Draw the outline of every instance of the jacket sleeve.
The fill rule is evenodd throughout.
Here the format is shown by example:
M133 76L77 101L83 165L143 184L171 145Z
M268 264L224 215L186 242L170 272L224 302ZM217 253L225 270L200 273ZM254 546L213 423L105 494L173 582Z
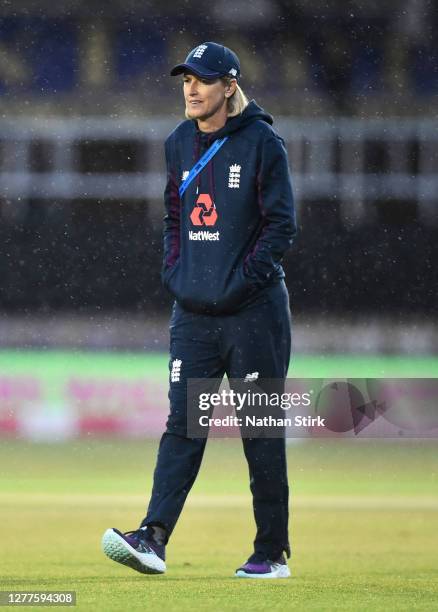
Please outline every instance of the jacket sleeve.
M257 177L257 185L258 201L262 219L260 234L253 248L246 258L244 266L245 273L252 283L259 286L263 286L279 266L285 252L292 244L296 231L296 223L293 196L286 149L281 138L273 134L263 141L261 156Z
M180 251L180 203L179 190L176 178L176 173L172 168L171 145L168 139L165 144L166 174L166 185L164 193L164 203L165 209L163 237L164 247L163 270L174 265L179 257Z

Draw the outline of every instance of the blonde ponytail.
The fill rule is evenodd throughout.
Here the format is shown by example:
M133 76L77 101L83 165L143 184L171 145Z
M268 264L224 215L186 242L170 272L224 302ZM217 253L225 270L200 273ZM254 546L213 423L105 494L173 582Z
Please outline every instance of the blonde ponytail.
M249 103L247 97L241 87L237 84L235 92L227 101L228 112L227 113L228 117L233 117L241 114ZM230 77L226 76L221 79L226 85L229 85L231 81Z

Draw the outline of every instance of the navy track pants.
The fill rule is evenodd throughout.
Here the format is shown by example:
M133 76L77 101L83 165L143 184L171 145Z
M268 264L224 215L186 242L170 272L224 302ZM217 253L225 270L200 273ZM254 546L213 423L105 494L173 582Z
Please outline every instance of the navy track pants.
M252 304L234 314L221 316L214 316L189 313L175 302L170 323L170 412L164 433L160 442L151 497L147 513L141 525L158 525L164 527L169 538L173 530L201 465L206 439L188 439L186 418L187 412L186 381L191 378L222 378L226 373L229 378L243 379L248 373L259 372L259 379L268 378L284 379L287 375L291 346L290 315L288 294L285 284L281 281L268 289ZM288 532L288 485L285 446L285 438L248 438L242 440L245 454L248 463L254 514L257 530L253 550L275 560L285 551L290 556ZM173 364L176 359L182 361L176 370Z

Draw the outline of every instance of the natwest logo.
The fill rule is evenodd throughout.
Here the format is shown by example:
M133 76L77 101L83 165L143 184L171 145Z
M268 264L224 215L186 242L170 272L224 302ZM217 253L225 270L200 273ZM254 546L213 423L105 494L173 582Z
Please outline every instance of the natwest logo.
M200 230L196 231L189 231L189 240L206 241L217 241L220 239L220 235L219 231L212 232L205 230Z
M196 202L195 206L190 215L191 220L193 225L198 226L214 226L218 217L216 209L210 195L203 193L205 194L200 194Z

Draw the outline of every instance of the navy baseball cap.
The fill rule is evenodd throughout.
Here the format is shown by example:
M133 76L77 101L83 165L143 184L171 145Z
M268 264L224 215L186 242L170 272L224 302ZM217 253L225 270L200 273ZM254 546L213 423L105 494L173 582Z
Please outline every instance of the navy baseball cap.
M239 79L240 75L240 63L236 54L228 48L214 42L206 42L197 46L189 53L184 62L175 66L170 73L172 77L188 71L193 73L200 78L213 79L225 76L229 76L233 78Z

